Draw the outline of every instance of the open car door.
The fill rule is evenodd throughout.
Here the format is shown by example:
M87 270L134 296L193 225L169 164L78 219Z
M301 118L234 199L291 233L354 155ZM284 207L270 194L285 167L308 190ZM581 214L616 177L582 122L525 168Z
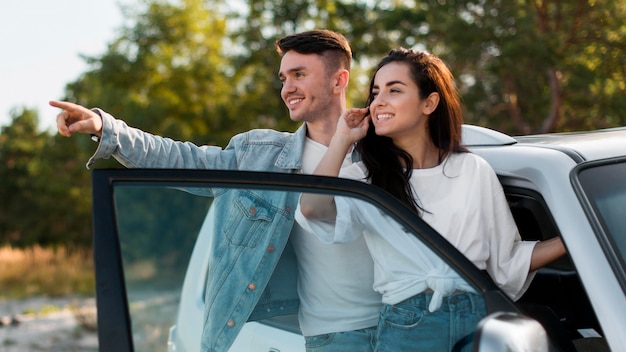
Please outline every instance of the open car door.
M386 216L399 223L409 236L415 236L429 249L460 275L485 301L488 316L521 318L519 309L487 276L409 209L392 196L371 185L351 180L303 175L236 171L117 169L99 169L93 171L93 215L99 347L101 351L199 351L203 320L204 294L210 265L208 249L211 242L221 240L213 228L212 209L215 199L213 195L227 190L243 191L260 199L274 193L314 192L354 198L374 205ZM300 333L296 315L247 323L230 351L304 351L304 340Z

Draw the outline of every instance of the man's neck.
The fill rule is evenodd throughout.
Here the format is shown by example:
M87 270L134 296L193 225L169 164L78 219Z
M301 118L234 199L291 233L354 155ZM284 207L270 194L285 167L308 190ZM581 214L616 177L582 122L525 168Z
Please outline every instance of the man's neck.
M307 137L323 145L328 146L336 130L337 122L339 117L343 111L335 113L336 117L328 117L316 119L315 121L311 121L307 122Z

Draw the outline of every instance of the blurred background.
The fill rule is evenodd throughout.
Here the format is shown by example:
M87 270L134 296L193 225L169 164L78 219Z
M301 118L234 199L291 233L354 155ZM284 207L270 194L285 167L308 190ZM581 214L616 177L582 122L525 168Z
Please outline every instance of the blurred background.
M348 106L364 106L371 69L390 49L399 46L432 52L442 58L455 74L464 105L465 121L514 135L583 130L626 126L626 0L582 1L541 0L533 1L511 0L458 1L454 0L263 0L211 1L193 0L167 1L136 0L87 2L74 0L49 2L29 0L2 5L0 70L2 91L0 121L0 302L38 297L93 297L94 287L91 241L91 201L90 174L84 165L97 146L86 136L62 137L57 134L54 120L58 111L46 105L49 99L64 99L89 107L100 107L136 127L175 139L225 146L232 135L256 127L292 131L299 127L290 121L279 95L281 85L277 77L280 59L275 50L275 41L283 35L321 27L341 32L350 40L354 55ZM94 167L120 167L113 161L99 161ZM0 317L25 312L8 312L0 307ZM162 239L175 244L175 237ZM0 346L13 344L7 339Z

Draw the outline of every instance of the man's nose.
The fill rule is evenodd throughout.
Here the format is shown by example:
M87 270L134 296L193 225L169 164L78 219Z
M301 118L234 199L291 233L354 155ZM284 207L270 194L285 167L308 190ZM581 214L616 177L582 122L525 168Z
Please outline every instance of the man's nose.
M289 79L285 79L283 82L283 84L281 90L284 93L290 93L294 91L295 91L295 85L293 85L291 80Z

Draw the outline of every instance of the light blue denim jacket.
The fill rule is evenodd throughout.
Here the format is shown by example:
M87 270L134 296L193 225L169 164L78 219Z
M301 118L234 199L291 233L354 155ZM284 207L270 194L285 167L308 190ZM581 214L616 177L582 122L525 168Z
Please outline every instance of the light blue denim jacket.
M216 229L222 229L214 239L205 299L205 322L202 339L202 351L227 351L246 321L263 319L278 315L297 314L299 305L297 290L297 265L295 255L288 239L292 227L299 194L264 191L228 191L216 189L214 193L216 208ZM91 166L96 159L113 157L125 167L134 168L176 168L250 170L289 173L299 173L306 134L306 124L293 133L279 132L271 130L253 130L234 136L225 149L214 146L199 146L186 142L179 142L153 135L131 127L99 109L93 109L103 117L103 133L98 149L88 162L87 167Z

